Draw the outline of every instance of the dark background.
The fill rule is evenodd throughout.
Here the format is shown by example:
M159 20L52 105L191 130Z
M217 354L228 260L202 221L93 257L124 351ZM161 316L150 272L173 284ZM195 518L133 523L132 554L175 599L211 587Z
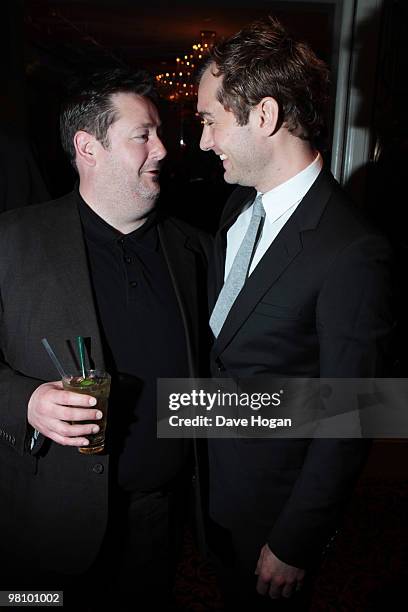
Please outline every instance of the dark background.
M0 56L3 60L0 95L0 210L60 196L72 188L76 176L59 146L58 113L65 85L70 76L101 66L143 66L155 73L164 71L199 38L201 30L215 31L218 38L232 34L255 18L272 12L300 38L307 40L332 69L332 97L334 101L338 61L338 29L333 2L267 2L246 0L193 2L137 2L133 0L8 0L1 3ZM408 511L407 440L376 441L368 466L359 482L340 541L329 551L314 603L314 612L406 610L404 599L408 564L406 517ZM393 375L407 376L408 364L406 312L408 308L406 273L408 260L406 176L408 164L408 129L406 118L408 91L408 2L404 0L385 0L381 14L380 41L372 56L358 65L357 82L370 72L375 80L374 100L365 98L363 89L359 124L369 128L373 143L369 161L364 171L364 187L359 204L374 223L387 233L396 251L396 300L399 313L398 345L395 351L397 368ZM168 211L210 231L215 230L220 212L231 187L223 182L221 164L214 154L201 152L198 147L201 126L192 103L184 105L165 103L161 109L165 127L165 143L169 153L163 175L162 204ZM200 583L207 602L196 610L221 608L208 605L209 594L217 594L193 551L186 558L187 566L179 578L180 590L186 598L189 583L191 599L196 602ZM350 36L350 44L359 44L373 28L370 19ZM334 108L332 102L324 158L330 163ZM353 182L361 179L355 175L345 187L353 193ZM181 136L186 144L180 147Z
M273 13L298 37L307 41L330 66L332 75L332 101L323 153L326 161L330 163L336 79L339 56L339 20L335 14L343 2L280 2L256 0L209 0L204 3L120 0L7 0L2 5L0 49L3 62L0 113L0 130L7 131L9 142L23 138L29 145L51 197L57 197L71 189L75 176L61 149L58 133L58 113L65 86L70 77L103 66L145 67L155 74L170 68L176 57L190 51L203 29L215 32L217 40L233 33L255 18ZM408 30L408 3L404 0L385 0L380 17L381 24L379 42L367 58L367 52L358 67L356 87L363 83L368 70L375 81L375 100L361 92L361 109L357 123L369 129L373 142L369 165L350 179L346 186L353 194L353 185L364 179L363 196L358 198L369 215L406 249L406 242L400 233L407 220L399 195L408 156L408 138L405 116L408 68L406 34ZM222 180L222 166L214 154L201 152L198 147L201 125L195 114L195 102L182 104L164 103L161 109L165 131L164 136L168 154L162 180L162 203L170 212L210 231L215 230L222 205L232 188ZM350 32L350 45L365 45L375 20L368 18L356 32ZM383 200L392 201L392 218L383 216ZM355 5L354 0L344 0L345 6ZM181 136L185 144L180 146Z
M28 0L24 2L18 1L6 3L10 37L2 42L9 56L6 101L1 110L2 122L14 123L16 132L21 131L29 141L51 196L56 197L70 190L75 177L61 149L58 134L58 113L65 86L71 75L77 75L102 66L145 67L155 74L170 68L176 56L185 54L199 38L202 30L215 31L217 40L235 32L255 18L269 14L275 14L298 36L308 41L322 58L331 65L335 84L336 58L333 48L335 38L333 5L329 3L224 1L207 1L201 5L190 2L159 2L137 3L132 0L50 0ZM164 127L164 138L168 154L162 178L162 203L170 212L210 231L215 230L222 206L231 189L224 181L221 163L215 155L201 152L198 146L202 126L195 114L195 100L185 104L164 102L161 111ZM330 116L329 122L327 159L329 155L332 121ZM185 144L180 146L181 136Z

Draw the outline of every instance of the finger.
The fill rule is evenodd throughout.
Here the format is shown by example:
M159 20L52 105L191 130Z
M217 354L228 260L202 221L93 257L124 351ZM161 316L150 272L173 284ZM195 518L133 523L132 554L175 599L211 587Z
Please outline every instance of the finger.
M281 593L282 597L289 598L294 594L296 586L294 582L286 582L286 583L283 587Z
M271 582L269 588L269 597L273 599L278 599L281 597L282 593L282 587Z
M47 400L59 405L68 406L83 406L81 407L95 406L97 402L96 398L86 394L77 393L69 391L63 390L56 390L49 393Z
M102 418L103 414L100 410L94 409L73 408L66 406L55 406L53 413L53 417L61 421L97 421Z
M44 386L52 387L60 389L63 389L63 384L61 380L56 380L58 381L53 381L45 384Z
M89 445L89 440L84 437L76 437L74 438L62 436L55 432L49 432L47 436L48 437L55 442L61 445L66 446L80 447Z
M73 425L65 422L57 421L57 422L54 428L54 432L64 437L72 437L85 436L98 433L100 428L96 423Z
M260 555L258 559L256 568L255 573L255 575L259 575L261 571L262 562L263 556L263 550L262 548Z
M259 576L257 581L256 590L260 595L264 595L268 592L269 588L269 582L263 580L261 576Z
M272 578L269 585L269 596L273 599L277 599L281 597L282 595L282 589L283 589L285 585L285 581L283 577L273 577Z

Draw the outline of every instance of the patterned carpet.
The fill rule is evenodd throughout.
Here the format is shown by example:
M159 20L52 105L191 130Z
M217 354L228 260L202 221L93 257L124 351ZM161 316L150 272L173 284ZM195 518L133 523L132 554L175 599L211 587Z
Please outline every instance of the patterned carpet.
M326 556L315 587L312 608L312 612L396 612L407 610L408 560L408 443L400 441L376 442L367 466L359 482L352 500L342 529ZM210 612L223 610L222 598L217 588L215 577L210 566L199 557L191 536L187 533L183 562L179 568L176 591L178 606L185 612Z

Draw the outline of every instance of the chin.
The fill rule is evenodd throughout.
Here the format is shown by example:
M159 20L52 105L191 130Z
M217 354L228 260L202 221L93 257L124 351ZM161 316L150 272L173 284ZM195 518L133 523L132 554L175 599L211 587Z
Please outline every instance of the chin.
M160 191L160 186L159 179L157 178L152 179L145 183L144 188L146 192L146 193L150 193L154 195L158 195Z
M236 184L238 183L237 179L233 175L228 173L228 171L227 170L224 174L224 181L228 183L229 184Z
M147 200L153 200L153 202L159 197L160 191L160 187L159 183L154 183L150 182L149 184L139 184L135 192L136 197L140 197Z
M253 178L248 172L248 174L244 176L240 176L238 175L229 177L229 179L225 178L226 181L231 184L235 184L244 187L253 187L254 185Z

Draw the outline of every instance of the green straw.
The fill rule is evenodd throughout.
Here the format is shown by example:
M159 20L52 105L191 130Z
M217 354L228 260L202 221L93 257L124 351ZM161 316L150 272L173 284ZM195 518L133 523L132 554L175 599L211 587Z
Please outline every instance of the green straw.
M41 341L48 354L56 368L61 376L61 378L67 378L67 376L60 362L56 356L47 339L43 338Z
M86 379L85 362L85 352L84 341L82 336L77 336L77 341L79 353L80 360L80 364L83 378Z

